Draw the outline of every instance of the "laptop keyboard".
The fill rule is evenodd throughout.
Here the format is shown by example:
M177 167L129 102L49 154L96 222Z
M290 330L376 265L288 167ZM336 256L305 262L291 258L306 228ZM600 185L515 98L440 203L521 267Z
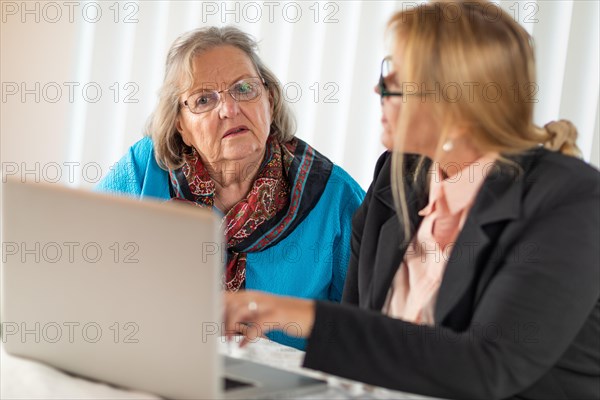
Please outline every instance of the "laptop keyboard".
M223 377L222 380L225 392L226 391L247 387L253 386L255 386L250 383L245 382L237 380L231 378Z

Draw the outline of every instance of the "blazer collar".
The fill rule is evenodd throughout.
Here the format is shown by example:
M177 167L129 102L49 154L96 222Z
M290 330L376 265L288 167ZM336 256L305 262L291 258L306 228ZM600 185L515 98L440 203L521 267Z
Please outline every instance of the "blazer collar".
M466 290L473 285L473 281L479 269L483 267L484 261L481 256L489 253L490 240L484 228L489 224L517 219L521 214L521 203L527 171L536 158L528 154L523 156L509 158L514 164L506 164L496 163L493 171L488 175L481 188L470 211L449 258L439 290L436 304L435 317L436 323L441 324L463 296Z
M380 202L380 206L388 208L381 211L388 215L386 222L381 227L377 244L376 259L372 262L378 267L374 269L369 288L366 306L371 309L382 309L392 280L399 267L408 244L405 238L404 229L396 212L391 185L391 156L388 162L384 165L374 183L374 197ZM405 191L407 198L407 206L412 225L411 232L415 232L423 217L418 215L418 211L426 205L428 197L426 192L416 190L412 179L417 162L420 157L409 154L404 161ZM425 160L421 171L425 172L417 179L426 179L426 173L431 161Z
M419 161L423 157L411 154L405 155L403 170L405 192L407 196L407 207L411 216L415 214L426 205L428 198L428 193L415 189L425 187L425 179L427 179L427 171L432 163L428 158L423 158L422 164L418 172ZM382 168L374 183L374 194L376 198L392 212L396 214L396 208L394 201L391 181L392 183L392 157L390 156ZM413 179L417 173L417 180Z

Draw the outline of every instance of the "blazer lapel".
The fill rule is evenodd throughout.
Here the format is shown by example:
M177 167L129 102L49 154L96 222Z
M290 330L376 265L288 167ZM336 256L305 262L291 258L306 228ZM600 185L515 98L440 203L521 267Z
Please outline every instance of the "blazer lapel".
M486 256L490 254L491 246L496 242L491 242L485 231L485 226L495 222L518 218L520 214L521 195L523 190L522 177L517 177L515 173L515 167L508 166L498 168L487 177L469 213L448 260L436 302L435 318L436 324L441 324L451 311L463 297L465 293L474 283L473 281L479 269L484 267Z
M406 246L397 245L403 241L404 235L398 217L394 214L382 227L380 231L380 235L377 246L376 258L372 261L377 266L374 271L369 291L368 303L367 307L370 309L380 310L383 306L392 280L399 266Z
M369 290L368 302L367 307L371 309L381 310L383 306L393 279L400 265L408 244L405 240L404 228L401 223L395 211L391 185L379 189L375 195L389 210L390 216L381 228L377 245L376 258L373 262L376 267L374 271ZM407 205L411 220L412 226L417 226L423 218L418 216L418 211L427 204L413 191L407 191Z

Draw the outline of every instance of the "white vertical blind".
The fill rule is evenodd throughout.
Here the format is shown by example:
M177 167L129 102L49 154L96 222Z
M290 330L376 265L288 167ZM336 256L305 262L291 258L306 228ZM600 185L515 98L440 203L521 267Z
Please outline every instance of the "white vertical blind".
M535 99L543 99L546 101L539 102L535 110L534 120L543 123L551 120L560 114L560 106L563 86L560 82L555 81L556 77L564 77L570 32L573 3L565 1L557 1L553 7L541 7L537 13L529 19L533 19L537 22L533 29L534 36L545 40L536 40L536 55L538 84L541 84ZM540 23L540 21L552 21L552 23Z
M79 82L78 91L87 83L89 97L94 97L94 87L100 86L102 94L96 103L79 95L49 122L31 118L31 111L51 105L20 101L17 95L2 102L2 162L31 162L34 153L22 141L43 143L46 159L100 164L104 173L142 134L143 127L157 100L157 94L163 75L166 53L173 40L185 31L208 25L235 25L259 39L261 56L279 78L298 121L298 135L344 168L366 189L370 181L375 160L383 149L380 143L380 104L373 88L378 78L380 61L387 52L384 45L385 24L394 11L413 6L420 2L386 1L274 1L268 2L216 1L204 2L172 1L130 1L126 2L80 2L73 23L67 22L65 9L61 20L53 24L43 20L37 22L31 17L3 13L2 34L2 81L19 82L52 81L51 71L57 71L54 80ZM535 116L538 125L559 118L570 118L580 130L579 144L586 160L598 165L598 153L599 63L598 1L503 1L497 2L529 30L535 38L539 88ZM102 19L90 24L80 14L86 3L101 7ZM25 53L43 56L38 66L29 62L26 69L19 68ZM73 36L77 38L68 57L52 57L59 47L65 53ZM90 187L95 181L80 177L72 184ZM48 38L54 49L44 47L41 37ZM58 131L59 126L67 126L68 135Z
M87 103L81 96L76 96L72 105L70 116L70 120L68 140L66 144L68 148L67 159L70 162L80 162L83 151L86 138L84 133L86 129ZM81 82L89 82L91 68L93 48L89 43L94 43L95 31L95 25L91 24L83 24L79 30L77 45L77 52L80 57L74 57L71 61L75 65L74 82L80 85ZM68 180L68 184L77 185L81 184L81 175L74 174L73 180ZM1 133L10 135L12 130Z
M571 119L576 123L580 133L578 144L584 151L585 159L589 161L593 150L592 145L596 136L596 147L598 143L598 129L596 122L598 115L599 87L599 74L600 66L599 62L600 36L598 20L600 14L598 1L576 1L573 6L572 20L569 35L569 42L566 53L565 71L564 75L556 75L552 77L552 81L543 82L548 85L559 84L562 80L562 93L559 112L559 116ZM594 161L598 166L598 158Z

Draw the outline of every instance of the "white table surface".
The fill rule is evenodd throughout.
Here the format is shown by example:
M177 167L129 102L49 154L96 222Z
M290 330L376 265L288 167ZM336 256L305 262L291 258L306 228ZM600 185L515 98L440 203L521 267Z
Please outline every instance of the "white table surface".
M158 396L146 393L119 389L103 384L72 376L44 364L10 355L0 348L0 399L105 399L145 399L161 399ZM325 391L301 397L305 399L346 399L350 398L373 399L432 399L427 397L375 388L300 367L305 353L298 350L265 339L261 339L241 349L234 343L229 344L221 343L220 353L236 357L243 358L280 368L327 380L329 388Z

